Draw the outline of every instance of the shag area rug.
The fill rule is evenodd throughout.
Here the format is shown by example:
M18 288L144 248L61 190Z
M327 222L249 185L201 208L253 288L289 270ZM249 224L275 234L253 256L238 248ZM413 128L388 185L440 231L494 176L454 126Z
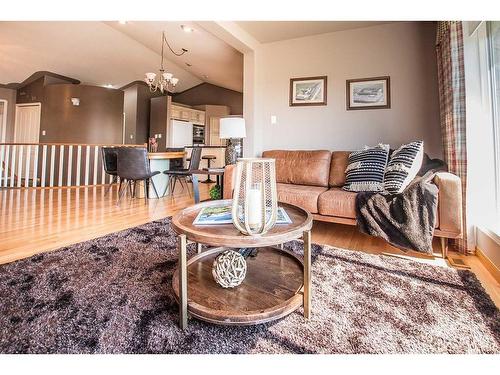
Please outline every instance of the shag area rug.
M177 261L175 237L168 218L16 262L0 266L0 352L7 353L500 353L500 313L473 273L423 264L411 261L323 246L313 246L313 314L309 321L304 320L301 309L278 321L262 325L245 327L228 327L213 325L192 319L186 331L178 329L178 306L174 299L171 280ZM302 254L302 243L295 241L287 244L288 248Z

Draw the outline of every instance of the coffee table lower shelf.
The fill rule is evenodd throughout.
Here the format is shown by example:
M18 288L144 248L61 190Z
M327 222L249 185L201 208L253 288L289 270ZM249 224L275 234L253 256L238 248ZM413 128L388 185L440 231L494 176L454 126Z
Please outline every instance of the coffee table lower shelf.
M303 292L304 268L302 259L290 252L276 247L260 247L256 257L247 257L247 272L246 277L242 284L235 288L223 288L214 281L212 274L212 264L216 256L227 248L219 248L211 249L196 255L187 262L187 277L188 313L195 318L215 324L230 325L252 325L264 323L281 318L291 313L303 305ZM176 299L179 301L179 269L173 274L172 285Z

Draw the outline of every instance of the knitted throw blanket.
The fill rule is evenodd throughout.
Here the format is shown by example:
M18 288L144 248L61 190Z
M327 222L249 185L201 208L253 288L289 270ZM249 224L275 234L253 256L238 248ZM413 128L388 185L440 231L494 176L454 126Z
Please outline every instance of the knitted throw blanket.
M404 250L413 250L425 253L432 254L432 240L436 221L438 197L438 187L431 182L435 173L431 171L422 177L415 178L409 186L400 194L390 194L386 192L375 193L371 192L359 192L356 197L356 212L357 226L361 232L374 236L381 237L393 245Z

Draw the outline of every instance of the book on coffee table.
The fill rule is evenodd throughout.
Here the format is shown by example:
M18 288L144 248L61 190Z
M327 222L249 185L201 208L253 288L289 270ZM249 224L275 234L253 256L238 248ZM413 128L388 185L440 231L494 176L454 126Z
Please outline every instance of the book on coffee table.
M232 212L231 214L232 207L229 205L221 205L223 206L207 207L203 208L199 213L193 222L194 225L207 225L228 224L232 224ZM289 216L283 207L278 207L277 215L276 224L291 224L292 222ZM267 213L270 215L270 212Z
M202 170L209 172L218 173L224 172L225 169L223 168L203 168Z

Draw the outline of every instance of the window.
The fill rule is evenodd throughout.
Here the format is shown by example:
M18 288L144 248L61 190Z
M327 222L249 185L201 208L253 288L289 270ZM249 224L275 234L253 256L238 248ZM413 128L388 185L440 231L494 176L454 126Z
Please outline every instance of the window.
M491 75L492 82L491 82L494 131L495 144L494 145L495 149L496 193L497 215L496 226L495 231L500 234L500 24L499 20L494 22L488 22L489 46L490 51Z

